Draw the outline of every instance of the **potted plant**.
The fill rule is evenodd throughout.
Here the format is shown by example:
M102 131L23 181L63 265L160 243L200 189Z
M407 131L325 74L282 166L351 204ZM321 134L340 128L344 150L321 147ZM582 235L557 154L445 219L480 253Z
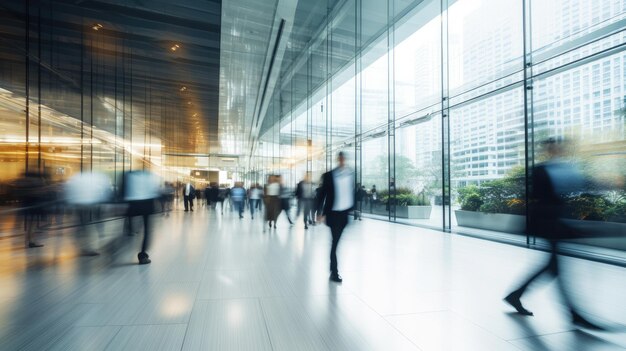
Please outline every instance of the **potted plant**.
M524 179L523 168L515 168L508 175L501 179L487 181L479 185L471 185L458 189L458 199L461 205L461 210L454 210L458 226L460 226L511 233L525 233L525 222Z
M429 219L432 208L429 198L424 191L423 191L416 195L411 189L401 187L396 189L395 202L395 216L400 218L417 219ZM386 191L381 192L381 202L384 206L384 208L381 206L380 210L387 214L389 209L390 196L387 190Z
M431 214L432 208L428 195L423 191L418 194L409 196L406 203L408 210L408 219L429 219Z

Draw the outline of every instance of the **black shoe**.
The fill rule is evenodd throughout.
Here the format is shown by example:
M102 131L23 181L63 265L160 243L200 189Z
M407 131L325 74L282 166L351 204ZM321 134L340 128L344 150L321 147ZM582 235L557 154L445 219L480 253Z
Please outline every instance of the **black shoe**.
M305 224L304 229L307 230L308 228L307 224L306 226Z
M42 247L45 245L33 242L29 242L28 244L28 248L35 248Z
M149 264L151 263L151 260L150 259L146 257L147 258L143 258L139 260L139 263L140 265Z
M334 273L330 275L329 279L334 282L341 283L342 283L342 278L338 273Z
M186 210L185 208L184 212L188 212L187 208Z
M572 312L572 323L576 326L585 329L598 331L602 331L606 330L606 329L591 322L586 319L577 313L573 311Z
M521 294L517 293L518 292L513 292L505 297L504 300L505 301L515 308L518 313L522 315L529 316L533 316L534 314L530 311L524 308L520 300Z

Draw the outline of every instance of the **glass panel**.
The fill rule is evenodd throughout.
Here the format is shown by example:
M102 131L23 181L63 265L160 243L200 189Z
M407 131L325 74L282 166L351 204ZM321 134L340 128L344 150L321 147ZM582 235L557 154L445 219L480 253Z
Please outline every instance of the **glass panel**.
M400 118L425 107L434 105L435 110L440 109L441 95L441 25L439 13L439 3L435 1L430 1L420 7L401 25L397 27L395 36L396 40L405 37L395 48L394 57L395 83L395 107L396 119Z
M507 76L523 68L522 0L464 0L457 1L450 6L448 11L449 49L449 74L450 96L456 95L485 83Z
M442 198L442 166L441 113L436 113L419 120L417 124L405 126L396 130L395 176L397 187L397 200L396 213L397 221L407 223L441 228L443 219Z
M356 0L349 0L344 2L341 8L335 18L333 18L332 38L331 47L331 73L335 73L353 59L355 55L356 25L356 16L355 12L356 4Z
M612 238L611 232L618 231L621 225L614 222L626 222L626 189L622 180L626 170L626 105L626 52L621 52L583 65L578 65L560 73L534 82L533 96L534 128L534 159L537 164L546 160L546 152L541 143L548 138L563 139L565 143L567 152L564 158L568 159L577 165L586 179L590 180L587 187L573 190L571 194L564 195L566 200L566 216L572 220L570 224L580 229L593 224L594 231L591 239L577 240L577 242L613 249L626 250L623 238Z
M499 235L503 233L523 233L525 229L525 172L525 143L523 99L523 88L517 88L494 96L455 108L450 110L450 131L452 196L454 213L452 219L453 228L461 231L479 235ZM503 214L496 218L491 214Z
M533 51L542 52L573 42L586 42L599 36L602 29L609 28L618 21L626 19L626 5L623 1L603 0L580 0L576 1L568 0L534 1L531 2L532 38ZM614 29L618 30L623 29L623 25Z
M362 131L366 132L381 125L385 125L388 121L388 56L386 42L385 40L381 40L370 49L362 58L362 63L364 68L361 74L362 83Z
M364 141L362 145L362 186L365 186L367 194L364 201L363 208L363 212L372 214L378 216L383 216L386 220L389 211L388 200L388 137L380 137Z
M387 20L388 0L361 0L361 31L362 29L361 37L362 43L366 44L375 37L385 30L387 25Z
M338 86L333 85L332 102L332 125L333 129L332 136L332 143L335 145L354 138L355 128L355 111L356 97L355 90L354 65L345 70L343 74L337 75L333 78L333 83L337 82ZM344 76L353 77L346 81Z

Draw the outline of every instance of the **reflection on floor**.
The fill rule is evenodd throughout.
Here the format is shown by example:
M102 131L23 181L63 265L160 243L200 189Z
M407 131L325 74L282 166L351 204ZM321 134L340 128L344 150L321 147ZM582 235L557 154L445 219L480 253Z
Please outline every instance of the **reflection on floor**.
M501 300L507 290L546 257L545 253L492 242L368 219L350 224L340 245L339 262L344 281L341 286L328 281L329 230L321 225L305 231L300 221L294 228L281 218L277 230L263 232L263 221L227 214L223 217L201 207L191 214L176 210L170 217L156 216L154 240L150 253L154 263L144 266L135 265L140 236L125 237L125 246L113 254L94 257L76 257L69 232L44 239L45 248L28 250L21 249L21 237L0 239L1 264L0 275L0 350L380 350L612 350L626 347L626 333L588 333L571 327L557 297L554 283L532 291L524 301L535 317L518 317ZM622 268L567 257L566 279L575 299L589 318L614 325L626 322L626 279ZM121 223L108 222L105 237L121 233Z

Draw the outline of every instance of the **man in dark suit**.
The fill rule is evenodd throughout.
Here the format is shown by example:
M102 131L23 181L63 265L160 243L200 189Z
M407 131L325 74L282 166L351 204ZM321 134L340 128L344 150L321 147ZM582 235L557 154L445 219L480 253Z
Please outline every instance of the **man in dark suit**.
M353 208L354 202L354 177L353 173L345 164L345 156L343 152L338 153L338 166L329 172L325 173L322 177L322 185L319 191L317 199L317 207L321 212L322 216L318 217L319 222L325 217L326 223L330 228L332 236L332 243L330 255L330 280L339 283L343 281L338 272L338 266L336 252L342 233L348 222L348 212Z
M195 188L188 181L183 188L184 206L186 212L190 210L193 211L193 200L195 197Z
M532 170L530 199L529 204L529 233L547 239L550 245L550 257L543 267L534 273L515 290L503 299L517 310L521 315L532 316L532 312L526 309L521 302L521 297L530 285L542 275L547 274L557 279L559 289L564 302L570 311L573 324L585 328L598 330L603 329L587 320L577 312L568 295L563 282L559 277L560 270L558 254L560 241L580 235L562 221L566 207L564 196L581 190L584 186L585 181L580 171L571 163L563 159L566 146L562 140L551 138L542 143L549 160L536 165Z

